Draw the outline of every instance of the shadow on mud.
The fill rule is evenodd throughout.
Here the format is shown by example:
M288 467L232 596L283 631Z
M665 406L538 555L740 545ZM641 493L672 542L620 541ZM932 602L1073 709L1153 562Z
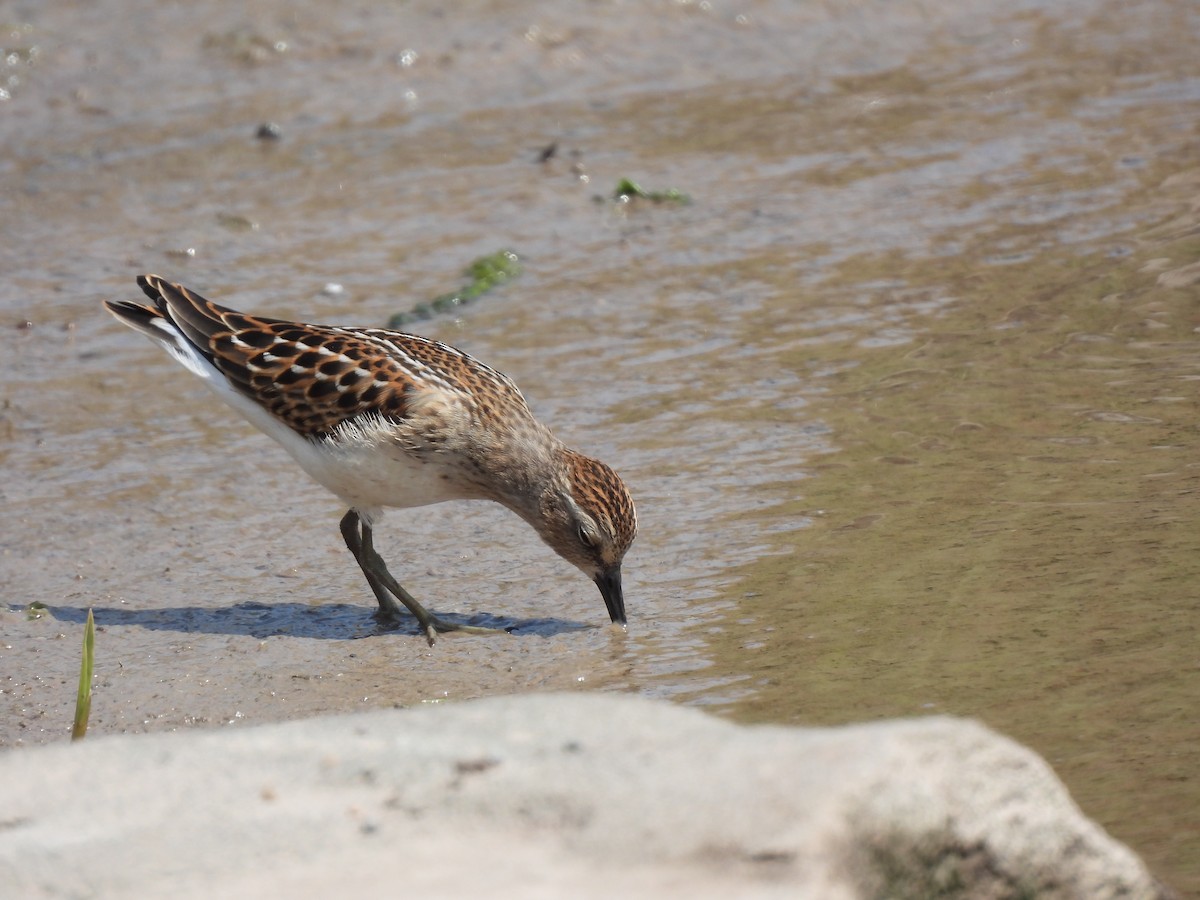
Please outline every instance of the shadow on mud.
M243 602L226 607L182 607L148 610L120 608L92 607L97 628L135 626L152 630L249 636L259 638L282 636L327 640L359 639L391 633L419 637L421 632L414 618L406 618L399 622L381 620L374 609L362 605L342 604L323 604ZM438 610L438 614L449 622L497 629L497 638L506 637L505 633L546 637L598 626L554 618L515 619L482 613L461 615ZM87 615L87 607L47 606L42 611L58 621L83 625ZM460 640L463 636L451 633L441 636L440 640Z

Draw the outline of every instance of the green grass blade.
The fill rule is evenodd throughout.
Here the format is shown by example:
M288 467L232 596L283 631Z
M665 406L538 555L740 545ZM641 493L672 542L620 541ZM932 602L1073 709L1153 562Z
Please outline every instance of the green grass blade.
M81 667L75 715L72 733L72 741L81 739L86 734L91 704L91 688L93 669L94 647L94 621L92 609L89 608L84 631Z

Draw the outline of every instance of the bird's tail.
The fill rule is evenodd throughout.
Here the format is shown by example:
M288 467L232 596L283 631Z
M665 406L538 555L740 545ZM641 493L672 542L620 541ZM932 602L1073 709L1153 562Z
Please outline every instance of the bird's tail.
M154 275L146 275L138 277L138 284L153 302L146 304L129 301L104 301L105 306L119 321L152 339L190 371L203 378L210 378L215 374L207 346L207 335L198 327L203 319L193 298L180 286L171 284Z

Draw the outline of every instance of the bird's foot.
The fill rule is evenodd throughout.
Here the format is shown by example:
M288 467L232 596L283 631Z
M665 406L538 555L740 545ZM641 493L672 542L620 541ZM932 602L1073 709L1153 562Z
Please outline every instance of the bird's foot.
M511 633L515 626L493 627L468 624L448 621L422 609L425 615L416 617L419 625L430 646L436 644L436 638L439 633L456 632L483 635L502 633ZM386 607L381 605L376 614L379 621L388 625L395 625L411 619L414 613L397 603Z
M511 633L511 627L495 627L471 625L447 621L431 615L428 621L422 623L426 637L430 646L434 646L437 633L454 632L459 632L467 634L478 634L482 635L502 633Z

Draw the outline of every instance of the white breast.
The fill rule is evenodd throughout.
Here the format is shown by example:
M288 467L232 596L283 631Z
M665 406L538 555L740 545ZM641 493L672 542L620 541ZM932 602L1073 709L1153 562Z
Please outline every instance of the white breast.
M454 478L453 467L441 461L436 454L422 455L411 453L393 439L390 429L383 424L345 427L335 439L309 439L301 436L257 403L237 391L218 373L212 372L204 381L218 396L266 434L275 439L312 478L370 521L378 519L384 507L409 508L479 496Z
M289 432L293 439L281 443L306 472L347 504L374 519L381 507L404 508L417 507L453 500L470 499L473 494L463 490L452 469L433 457L418 456L407 451L400 445L327 440L309 441Z

